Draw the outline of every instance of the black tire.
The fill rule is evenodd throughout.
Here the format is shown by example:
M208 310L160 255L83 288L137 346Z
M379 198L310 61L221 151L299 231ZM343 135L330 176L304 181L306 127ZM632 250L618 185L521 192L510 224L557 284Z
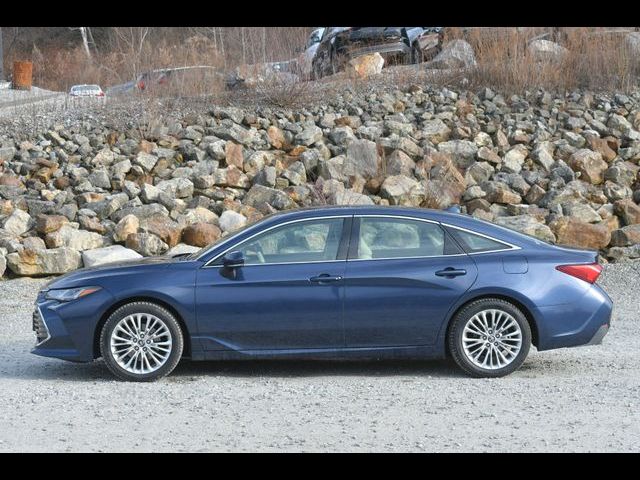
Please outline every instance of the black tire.
M144 302L133 302L120 307L111 314L102 328L100 338L100 348L102 357L110 371L121 380L141 382L148 382L157 380L171 373L179 362L182 356L184 345L184 340L181 328L174 315L164 308L154 303ZM160 367L149 373L132 373L119 365L111 350L110 342L114 330L120 321L130 315L139 313L153 315L162 321L167 328L171 336L171 344L169 356Z
M523 312L513 304L505 300L496 298L485 298L471 302L465 306L455 315L450 326L447 339L450 354L461 369L468 374L475 377L500 377L508 375L520 367L526 358L530 349L532 335L530 326ZM493 309L505 312L511 316L519 326L521 334L521 343L520 350L510 362L502 368L490 369L481 367L473 363L465 351L463 344L464 327L475 314L489 309Z

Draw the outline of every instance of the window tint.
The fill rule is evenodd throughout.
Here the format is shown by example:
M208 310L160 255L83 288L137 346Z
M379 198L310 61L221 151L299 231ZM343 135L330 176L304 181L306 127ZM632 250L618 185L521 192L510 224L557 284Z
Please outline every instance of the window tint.
M360 221L360 233L356 258L363 259L438 256L453 253L444 245L447 243L444 231L436 224L415 220L388 218L362 217Z
M450 230L453 235L462 245L468 253L476 253L488 251L511 249L511 247L503 243L478 235L468 232L452 228Z
M257 264L325 261L336 260L342 232L343 218L333 218L331 219L313 220L293 223L276 228L249 240L233 250L242 252L245 259L245 265Z

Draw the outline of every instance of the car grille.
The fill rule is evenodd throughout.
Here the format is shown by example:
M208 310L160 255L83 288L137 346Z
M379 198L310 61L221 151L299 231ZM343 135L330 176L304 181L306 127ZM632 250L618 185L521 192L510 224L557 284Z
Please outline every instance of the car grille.
M50 335L47 327L40 313L39 309L37 309L33 312L32 321L32 328L36 335L37 341L36 345L40 345L50 338Z

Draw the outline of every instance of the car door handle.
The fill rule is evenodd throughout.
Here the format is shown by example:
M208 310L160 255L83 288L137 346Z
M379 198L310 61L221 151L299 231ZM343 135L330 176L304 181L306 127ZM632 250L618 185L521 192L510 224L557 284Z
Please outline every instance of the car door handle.
M465 275L467 273L465 269L455 269L451 267L449 267L442 270L436 271L435 274L436 276L445 277L453 277Z
M344 278L341 276L334 276L327 274L323 274L309 278L309 281L313 283L318 283L322 284L323 283L336 282L341 280Z

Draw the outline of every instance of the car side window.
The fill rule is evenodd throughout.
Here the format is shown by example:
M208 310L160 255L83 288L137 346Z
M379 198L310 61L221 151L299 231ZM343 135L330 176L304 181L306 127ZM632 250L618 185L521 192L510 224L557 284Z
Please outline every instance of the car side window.
M469 232L452 228L451 227L450 232L462 246L467 253L480 253L489 251L506 250L510 249L510 246L501 242L479 235Z
M293 263L336 260L338 253L341 238L344 218L330 218L297 222L281 226L250 239L232 250L242 252L245 260L245 265L279 263Z
M438 224L416 220L395 218L361 217L358 242L355 256L350 258L365 259L419 257L425 257L447 255L459 252L455 250L451 252L450 242L444 231Z

